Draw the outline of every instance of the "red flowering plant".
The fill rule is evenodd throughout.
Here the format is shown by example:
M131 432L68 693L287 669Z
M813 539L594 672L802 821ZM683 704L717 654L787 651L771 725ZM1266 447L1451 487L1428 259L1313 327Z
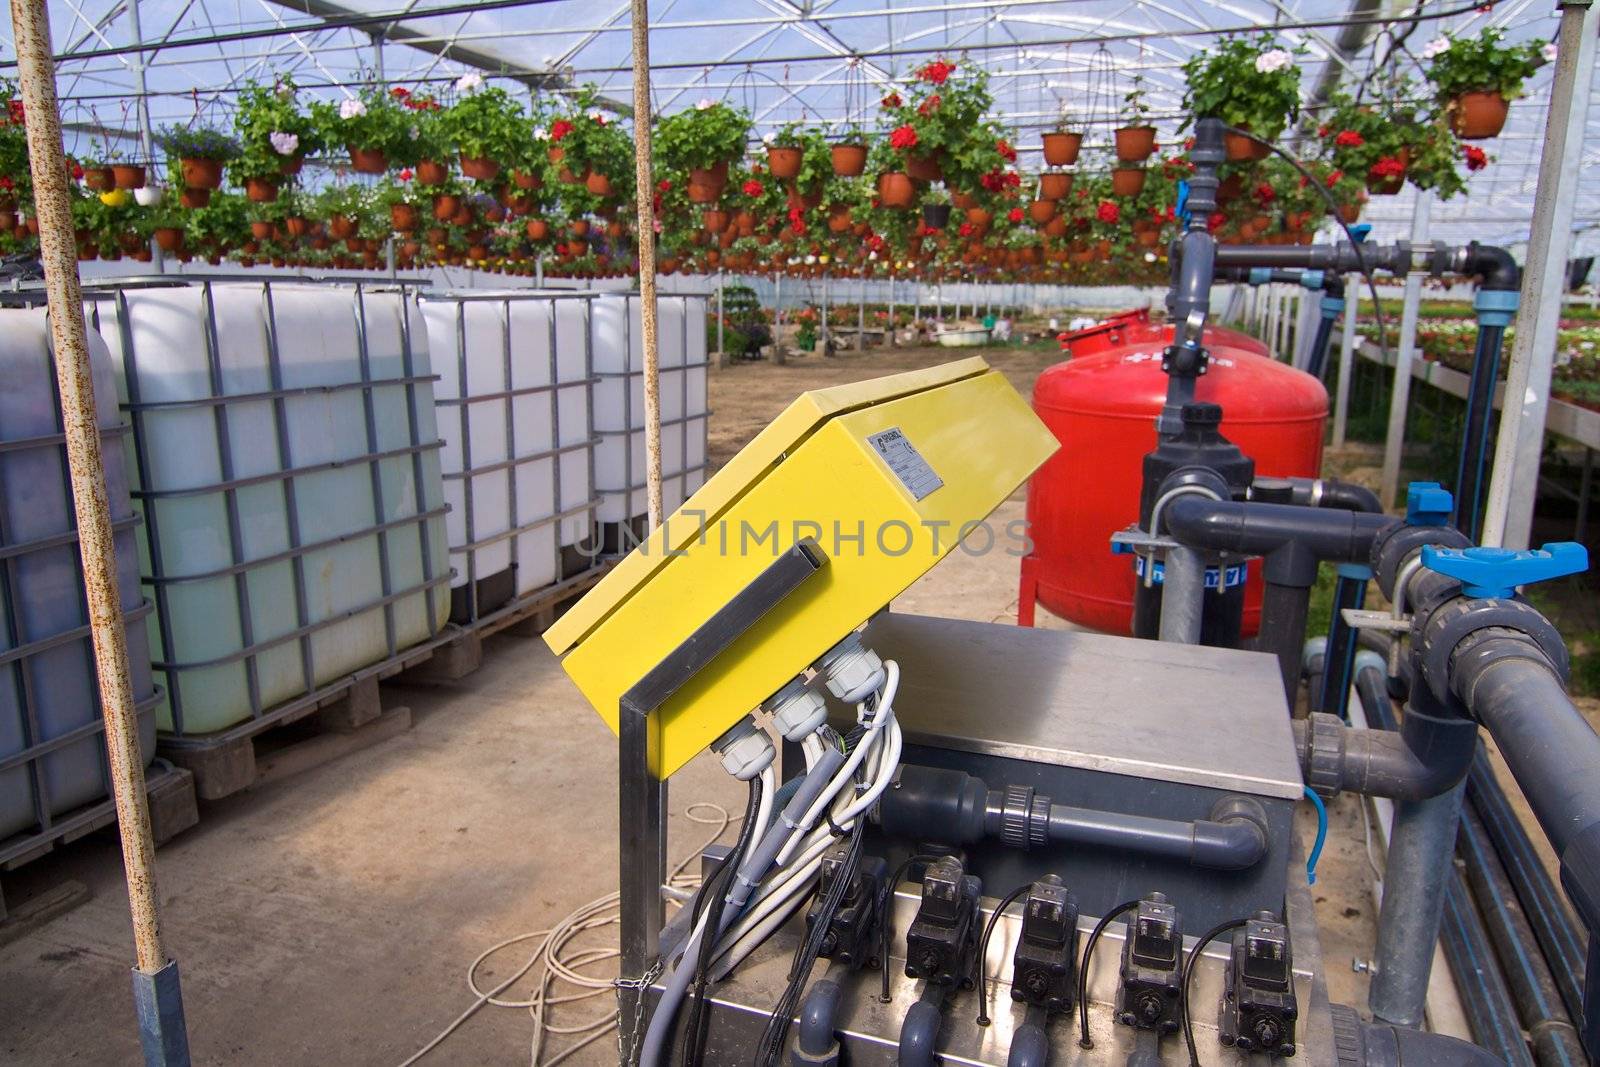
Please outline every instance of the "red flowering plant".
M1404 177L1419 189L1430 189L1446 200L1466 188L1457 168L1461 155L1458 141L1423 92L1409 82L1396 81L1382 88L1379 100L1361 103L1343 93L1333 94L1317 128L1327 159L1339 169L1367 178L1376 186Z
M23 107L12 82L0 78L0 100L3 104L3 112L0 116L0 177L8 180L9 184L0 190L0 204L27 204L31 202L31 176L26 138Z
M907 159L936 161L951 188L975 192L978 177L1005 163L996 143L1002 141L999 131L984 119L992 103L985 70L973 65L934 60L917 69L914 82L884 97L885 126L890 130L889 145Z

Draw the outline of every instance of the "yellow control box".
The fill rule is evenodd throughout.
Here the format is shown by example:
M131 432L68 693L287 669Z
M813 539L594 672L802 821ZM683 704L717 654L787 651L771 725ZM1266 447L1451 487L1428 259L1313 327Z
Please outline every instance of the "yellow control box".
M650 762L653 773L666 778L925 573L967 534L967 551L1022 552L1027 532L984 525L983 520L1058 448L1056 440L1004 377L979 357L951 364L804 393L546 632L545 639L597 713L616 731L620 697L793 544L809 536L821 547L828 564L747 630L651 717Z

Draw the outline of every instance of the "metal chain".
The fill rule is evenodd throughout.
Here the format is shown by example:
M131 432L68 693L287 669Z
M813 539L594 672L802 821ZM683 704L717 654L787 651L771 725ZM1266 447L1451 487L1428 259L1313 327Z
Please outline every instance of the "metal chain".
M624 1031L621 1025L619 1002L618 1046L619 1064L629 1067L636 1061L643 1035L644 1005L647 999L647 992L663 971L663 961L658 958L642 976L636 979L617 978L614 984L619 994L625 989L632 989L636 993L632 1023L628 1030ZM624 1042L625 1035L631 1040Z

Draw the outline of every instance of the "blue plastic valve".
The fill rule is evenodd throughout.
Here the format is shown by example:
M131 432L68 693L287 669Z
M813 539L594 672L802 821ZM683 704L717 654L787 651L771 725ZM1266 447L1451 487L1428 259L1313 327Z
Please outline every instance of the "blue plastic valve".
M1191 214L1188 207L1188 201L1190 189L1188 180L1179 180L1177 188L1174 214L1186 227L1190 220Z
M1540 550L1516 550L1488 547L1454 549L1424 546L1421 553L1422 566L1462 581L1464 595L1477 598L1509 598L1517 587L1585 571L1588 567L1588 555L1584 545L1577 542L1546 543Z
M1351 233L1354 237L1357 243L1364 243L1372 230L1372 225L1369 223L1359 223L1349 227Z
M1453 511L1453 496L1436 482L1415 481L1407 485L1406 520L1408 524L1424 526L1441 526L1447 524Z

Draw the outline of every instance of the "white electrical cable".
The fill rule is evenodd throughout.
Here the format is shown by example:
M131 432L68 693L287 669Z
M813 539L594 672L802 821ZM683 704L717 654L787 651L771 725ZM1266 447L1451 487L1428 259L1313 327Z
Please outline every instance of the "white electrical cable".
M525 1009L532 1015L534 1028L530 1044L532 1067L552 1067L612 1031L618 1018L615 1008L600 1017L579 1024L558 1026L547 1021L547 1008L614 992L615 978L582 974L577 968L620 956L618 948L569 949L570 941L586 931L619 923L620 894L614 891L586 903L549 928L518 935L495 944L479 955L467 969L467 985L476 1000L442 1030L398 1067L411 1067L439 1046L485 1005ZM715 831L700 847L688 853L669 873L668 884L682 889L699 883L684 873L708 846L720 840L729 827L742 819L716 804L702 801L690 804L683 813L690 822L715 826ZM477 972L486 960L507 947L541 938L531 958L487 992L477 985ZM503 993L542 963L533 995L525 1000L501 999ZM546 1034L587 1035L549 1059L541 1059ZM558 996L549 995L554 981L576 986L583 992Z
M864 722L868 732L857 745L839 771L800 820L800 832L788 842L775 858L775 866L782 866L790 860L799 844L799 837L818 821L822 813L845 786L854 780L856 770L872 748L881 728L892 716L893 701L898 689L899 669L895 661L889 660L884 663L886 677L883 687L876 695L877 699L874 714ZM859 707L864 712L868 704L864 702Z

